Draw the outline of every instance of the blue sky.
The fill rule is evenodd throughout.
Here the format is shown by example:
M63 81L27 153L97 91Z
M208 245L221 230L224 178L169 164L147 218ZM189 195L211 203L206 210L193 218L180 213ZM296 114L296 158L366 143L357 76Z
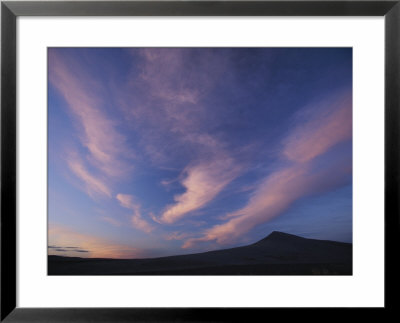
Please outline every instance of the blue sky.
M255 242L275 230L296 234L306 237L351 242L352 236L352 48L48 48L49 86L48 90L49 168L49 253L69 256L127 258L151 257L198 252L238 246Z

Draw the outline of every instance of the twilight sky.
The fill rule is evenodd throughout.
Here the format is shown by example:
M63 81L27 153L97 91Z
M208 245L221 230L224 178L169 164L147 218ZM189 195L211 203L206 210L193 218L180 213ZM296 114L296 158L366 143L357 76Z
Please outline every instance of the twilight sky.
M49 84L48 97L48 178L49 254L85 257L139 258L191 253L233 247L256 242L275 230L312 238L352 242L352 48L49 48L48 53Z

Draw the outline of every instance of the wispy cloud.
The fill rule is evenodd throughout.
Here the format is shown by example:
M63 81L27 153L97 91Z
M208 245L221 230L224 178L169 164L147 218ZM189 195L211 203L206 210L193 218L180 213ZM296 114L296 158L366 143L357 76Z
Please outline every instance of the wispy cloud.
M88 195L92 197L96 197L97 195L104 196L111 198L112 194L110 189L105 182L106 181L101 180L98 176L94 176L87 168L84 163L79 157L76 153L69 153L67 159L67 163L70 169L84 184L84 188Z
M138 206L134 203L134 199L132 195L126 194L117 194L117 196L116 197L122 207L130 209L137 207Z
M127 172L131 170L131 165L126 162L126 158L132 156L132 152L127 145L125 137L116 130L117 123L110 118L104 110L104 97L103 99L104 87L92 77L84 72L77 62L63 56L55 49L49 49L49 78L50 82L59 92L65 100L68 106L69 110L78 122L81 131L80 136L81 143L88 151L87 159L97 168L107 176L120 178L126 176Z
M317 156L322 154L336 144L351 137L352 131L352 101L351 94L346 93L335 100L331 102L321 102L320 104L324 106L321 112L316 116L297 127L293 132L285 141L285 146L283 152L284 156L290 160L298 162L308 162Z
M143 219L140 210L140 205L134 201L134 197L132 195L124 194L117 194L117 196L116 197L122 207L127 208L133 211L133 214L131 218L131 222L134 227L138 229L147 233L153 232L154 228L150 223Z
M171 205L167 206L161 217L161 221L167 223L171 223L175 222L183 217L187 214L203 207L215 198L239 173L239 168L234 164L233 159L222 159L211 162L205 162L192 166L187 167L185 171L186 176L181 183L186 190L183 194L178 195L174 197L176 203Z
M336 144L351 138L351 101L341 98L337 106L330 107L335 111L323 117L319 116L311 121L305 126L297 127L288 137L283 148L283 153L292 163L285 168L277 170L265 178L252 194L246 206L228 215L229 220L224 223L216 225L206 230L202 236L189 239L183 244L183 248L190 248L200 242L209 241L215 241L220 244L230 244L247 233L256 226L284 213L293 202L307 195L323 192L347 183L351 172L351 158L347 157L340 160L332 160L322 166L313 162L315 158L321 156Z
M129 83L123 85L124 89L119 88L120 96L120 107L135 126L143 135L140 140L141 147L154 164L161 167L176 166L181 161L186 159L189 151L194 158L199 155L210 153L209 150L221 145L221 143L209 133L207 127L214 118L211 114L212 110L202 102L225 69L227 60L211 51L204 51L198 52L194 49L168 48L131 49L133 61L139 61L132 69ZM164 142L171 143L166 146Z
M180 232L176 232L178 231L174 232L165 235L164 239L169 241L172 240L182 240L188 238L189 234L188 233Z
M155 89L153 95L158 98L168 102L173 106L187 103L196 104L203 89L208 86L209 78L204 71L193 66L192 62L188 62L188 49L176 48L172 49L158 48L145 48L138 50L133 50L132 53L137 54L142 58L141 72L140 76L142 81L147 84L150 88ZM188 68L189 63L193 68Z

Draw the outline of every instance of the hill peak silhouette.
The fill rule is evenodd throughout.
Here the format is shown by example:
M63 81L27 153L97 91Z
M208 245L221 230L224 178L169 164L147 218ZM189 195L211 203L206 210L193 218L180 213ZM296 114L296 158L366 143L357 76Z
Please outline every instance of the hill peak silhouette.
M278 231L274 231L264 238L260 240L253 244L257 244L267 242L280 242L285 241L290 242L288 241L302 240L307 239L296 235Z

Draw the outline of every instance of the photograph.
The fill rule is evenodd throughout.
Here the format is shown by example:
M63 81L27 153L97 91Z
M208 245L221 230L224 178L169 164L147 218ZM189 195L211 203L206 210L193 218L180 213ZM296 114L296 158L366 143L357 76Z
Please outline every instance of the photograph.
M353 51L352 47L47 47L47 275L276 275L353 275Z

